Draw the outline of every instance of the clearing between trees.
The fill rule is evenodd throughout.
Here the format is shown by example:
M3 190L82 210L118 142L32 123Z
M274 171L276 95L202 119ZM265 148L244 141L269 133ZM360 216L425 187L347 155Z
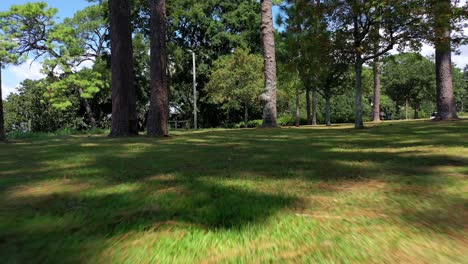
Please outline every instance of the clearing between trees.
M3 263L188 263L251 262L378 263L466 263L468 208L468 119L455 122L412 121L408 122L387 122L356 131L350 124L330 127L234 130L209 130L173 133L172 137L159 139L143 137L123 139L109 139L104 135L57 136L23 139L0 145L0 253Z

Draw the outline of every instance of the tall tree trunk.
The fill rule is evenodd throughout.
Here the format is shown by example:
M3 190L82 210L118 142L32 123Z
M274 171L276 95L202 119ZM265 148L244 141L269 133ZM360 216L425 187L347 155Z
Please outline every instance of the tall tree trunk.
M381 121L380 116L380 104L381 84L381 65L378 58L377 57L374 61L373 65L374 85L373 106L373 122L379 122Z
M317 106L318 102L317 95L317 88L315 87L313 87L312 92L312 125L314 125L314 126L318 124L317 119Z
M277 84L276 81L276 63L275 44L273 20L272 7L272 0L261 0L261 12L262 26L261 24L263 38L264 58L265 68L264 66L265 84L265 89L262 98L265 103L263 114L263 127L277 127L277 108L276 103L277 99L276 88Z
M96 120L95 120L91 105L90 104L88 100L88 99L81 97L81 94L83 94L83 91L80 87L79 89L80 97L82 101L85 108L86 113L88 117L89 125L90 123L91 128L95 129L97 126Z
M364 128L362 112L362 75L363 63L360 55L357 55L356 57L355 68L355 128L359 129Z
M135 73L133 67L132 70L131 69L132 76L132 85L130 86L128 98L129 104L129 134L132 135L138 135L139 131L138 116L137 112L136 93L136 82L135 77L136 79ZM132 65L133 66L133 62Z
M166 4L166 0L151 0L151 83L150 107L148 121L148 134L151 136L168 136L169 101L169 97L167 75L167 49L166 45L167 31Z
M451 7L451 0L437 0L434 9L435 13L435 31L436 37L435 42L436 64L436 75L437 97L437 115L436 120L449 120L458 118L457 114L454 94L453 90L452 73L451 50L451 27L450 23Z
M300 97L299 90L296 86L295 95L295 120L295 126L298 127L300 126Z
M246 125L247 126L249 114L248 116L248 106L249 105L245 104L244 111L244 122Z
M311 102L310 93L310 89L307 85L306 90L306 103L307 121L307 125L311 125L312 124L311 109Z
M331 100L330 96L328 96L325 98L326 102L326 126L331 126Z
M0 61L0 141L4 141L6 140L6 136L4 126L4 111L3 107L2 88L2 64Z
M110 25L111 47L112 88L112 126L110 136L115 137L127 136L131 133L130 128L130 116L134 111L129 109L133 106L133 102L129 102L135 98L133 96L135 87L134 81L133 62L132 39L131 10L130 1L126 0L110 0L109 4L110 10Z

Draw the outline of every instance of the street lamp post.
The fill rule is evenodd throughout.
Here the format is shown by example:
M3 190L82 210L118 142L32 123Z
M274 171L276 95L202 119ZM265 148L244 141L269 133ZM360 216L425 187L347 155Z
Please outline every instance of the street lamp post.
M194 129L196 130L198 129L197 120L197 100L196 81L196 56L194 51L190 50L189 51L192 55L193 69L192 74L193 72L193 106L194 124Z

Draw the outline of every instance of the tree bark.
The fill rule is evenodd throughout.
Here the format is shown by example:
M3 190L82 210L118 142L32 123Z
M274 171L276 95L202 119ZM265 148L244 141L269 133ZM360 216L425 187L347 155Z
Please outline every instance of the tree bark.
M355 56L357 57L355 63L355 128L359 129L364 128L362 113L362 73L363 63L360 55Z
M112 125L111 132L109 136L116 137L128 136L132 132L130 129L130 121L134 122L133 117L135 113L133 109L135 88L134 83L133 61L132 40L131 11L130 1L126 0L112 0L109 2L110 12L110 26L111 48L112 87Z
M248 112L248 106L249 105L245 104L244 111L244 122L246 125L247 127L248 119L248 115L249 117Z
M317 88L315 87L313 87L312 92L312 125L314 125L314 126L318 124L317 119Z
M331 126L331 100L330 96L328 96L325 98L326 102L326 126Z
M129 107L129 134L132 135L138 135L139 131L138 118L137 112L136 93L136 86L135 73L133 68L131 69L132 79L132 83L130 87L128 95ZM133 66L134 65L132 61L132 68Z
M5 141L6 139L6 135L4 127L4 111L3 107L2 88L2 68L3 66L1 62L0 63L0 141Z
M272 8L272 0L261 0L262 35L264 52L264 61L265 65L264 69L265 81L265 89L262 98L265 104L263 112L263 127L277 127L277 108L276 103L277 99L276 88L277 84L276 81L276 62L275 45L274 32Z
M380 116L380 110L381 112L380 105L381 84L381 65L377 57L374 61L373 65L374 85L373 106L373 122L379 122L381 121Z
M436 120L447 120L458 119L454 94L453 90L452 73L451 50L451 27L450 23L451 7L451 0L438 0L434 9L435 13L435 31L436 37L435 42L436 64L436 75L437 97L437 113Z
M150 107L148 118L148 135L161 137L162 136L168 136L169 103L169 99L167 71L167 42L166 44L167 33L166 0L150 0L151 2L151 57L151 84Z
M311 109L311 104L310 91L309 87L306 87L306 103L307 121L307 125L311 125L312 124Z
M298 127L300 126L300 97L299 90L296 86L295 97L295 120L295 126Z
M90 125L94 130L97 126L97 124L93 113L92 108L88 100L88 99L81 97L81 94L83 94L83 90L81 88L79 89L80 97L81 99L85 108L86 113L88 116L88 120Z

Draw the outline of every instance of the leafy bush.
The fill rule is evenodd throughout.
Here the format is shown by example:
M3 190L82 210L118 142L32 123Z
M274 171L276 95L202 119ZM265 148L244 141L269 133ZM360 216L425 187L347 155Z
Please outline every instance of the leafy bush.
M247 122L247 128L252 128L261 127L263 124L263 120L259 119L260 120L252 120Z
M280 116L277 120L278 125L283 126L294 126L296 123L296 117L288 115L283 115L285 116ZM307 119L302 117L300 119L300 125L307 125Z
M259 119L257 120L253 120L246 122L248 123L243 122L235 123L226 123L222 126L225 128L231 129L248 128L254 128L261 127L263 123L263 120Z

